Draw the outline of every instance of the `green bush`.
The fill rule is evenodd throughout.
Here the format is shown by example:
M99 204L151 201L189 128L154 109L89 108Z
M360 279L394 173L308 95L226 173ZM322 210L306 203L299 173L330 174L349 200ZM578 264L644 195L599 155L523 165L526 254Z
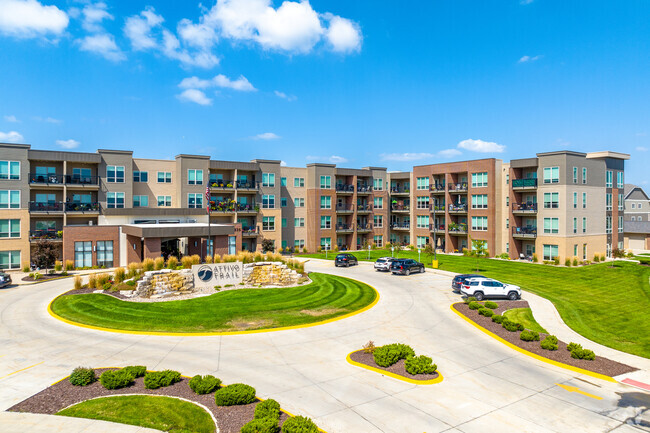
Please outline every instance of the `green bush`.
M484 305L485 307L493 310L498 308L498 304L496 302L490 301L486 301Z
M110 390L115 389L123 388L132 384L134 380L134 376L128 371L122 370L107 370L101 374L99 380L103 387Z
M574 257L572 263L573 266L575 267L579 265L579 262L577 258L578 257Z
M595 355L593 351L587 349L579 348L575 348L571 353L571 357L576 359L593 360L595 359Z
M410 346L403 344L390 344L382 346L376 348L373 353L374 359L376 364L382 367L388 367L396 363L401 359L405 359L409 357L415 356L415 352Z
M276 433L281 431L278 425L278 421L271 418L261 418L259 419L254 419L249 422L242 427L240 431L242 433Z
M480 308L478 311L480 315L482 315L486 317L491 317L495 314L494 313L491 309L485 308Z
M102 287L103 290L107 291L111 289L112 288L112 284L110 282L106 282L108 283L105 283Z
M121 369L128 372L132 374L134 378L137 378L142 377L146 374L146 370L147 370L146 366L128 366Z
M552 335L547 335L545 338L545 340L548 340L552 342L552 343L557 345L558 343L558 338L556 336Z
M169 386L181 380L181 376L179 372L171 370L165 370L163 371L146 373L144 377L144 384L146 389L156 389Z
M582 349L582 347L580 344L571 342L567 346L567 350L570 352L572 352L577 349Z
M477 301L475 297L467 297L464 299L464 303L467 304L472 303L470 302L475 302Z
M520 339L523 341L539 341L540 339L539 333L535 331L525 330L523 331L522 331L520 335Z
M69 378L70 383L75 386L85 386L91 384L97 380L94 369L89 368L78 367L74 369Z
M503 321L502 320L502 325L507 331L512 332L519 331L523 331L524 329L523 325L520 324L509 320L505 317Z
M197 394L208 394L212 392L216 389L221 385L221 380L211 375L202 376L200 375L196 375L190 379L189 384L190 388Z
M558 350L558 342L557 337L556 337L552 335L548 335L540 344L541 348L546 350L553 351Z
M475 301L471 301L473 302L469 302L468 307L472 310L477 310L483 306L479 303Z
M219 406L246 405L255 401L255 389L251 386L240 383L229 385L220 389L215 392L215 403Z
M317 426L313 422L310 418L298 416L287 419L282 426L282 433L318 433L319 431Z
M280 406L278 402L272 399L268 399L260 403L256 406L255 410L254 419L261 419L268 418L274 420L277 425L280 415Z
M501 315L496 315L496 314L492 316L492 321L498 324L502 324L502 323L505 318L505 317Z
M431 358L423 355L415 357L410 357L406 358L405 363L405 368L408 373L413 375L422 374L431 374L436 373L437 365L433 363Z

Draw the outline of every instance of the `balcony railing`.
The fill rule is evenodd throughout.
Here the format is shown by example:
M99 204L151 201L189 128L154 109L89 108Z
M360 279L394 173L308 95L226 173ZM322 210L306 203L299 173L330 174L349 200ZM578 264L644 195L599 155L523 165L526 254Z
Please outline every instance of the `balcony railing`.
M532 213L533 213L537 212L538 208L537 207L537 203L512 203L512 206L513 212Z
M450 213L466 213L468 208L466 204L458 205L456 205L450 204L448 207Z
M98 186L100 177L98 176L86 176L76 175L65 175L67 185L93 186Z
M357 228L357 232L364 232L371 231L373 228L373 224L371 223L366 223L364 224L358 224Z
M390 189L390 193L393 194L406 194L410 193L410 189L401 187L391 187Z
M210 186L211 188L220 189L234 189L235 185L234 181L230 180L223 180L219 179L215 181L211 181Z
M434 213L444 213L446 208L447 207L443 204L444 205L430 205L430 211Z
M512 181L512 185L513 189L516 188L537 188L538 183L536 179L532 178L534 179L513 179Z
M373 189L372 186L368 185L357 185L357 193L371 193Z
M467 232L467 225L465 224L451 224L448 226L448 230L450 234L466 234Z
M443 224L430 224L429 227L431 232L442 233L446 232L445 231L445 225Z
M336 212L353 212L354 210L354 206L352 205L341 204L337 204L336 207Z
M392 204L391 206L391 210L394 211L410 211L410 205L404 205L396 204Z
M336 184L335 189L336 187L336 192L343 193L354 193L355 188L354 185L346 184Z
M39 174L29 173L29 183L32 184L55 185L62 185L64 182L64 176L60 174Z
M256 227L242 227L242 236L257 236L259 233L259 229Z
M252 182L254 181L248 182L238 181L237 180L236 185L238 189L258 189L259 187L259 182Z
M518 237L535 238L537 234L537 228L535 227L512 227L512 233L513 237Z
M99 203L66 203L65 208L66 212L97 212L101 209Z
M467 190L468 185L465 181L461 183L453 183L448 185L448 190L451 192L466 192Z
M336 224L336 231L339 232L349 232L354 231L354 224L349 224L340 223Z
M54 230L35 230L29 232L29 239L33 241L42 239L55 240L62 240L62 232Z
M430 191L433 192L445 192L445 184L432 184L434 185L430 185Z
M63 212L64 207L62 202L29 202L29 211L34 212Z
M225 212L223 213L232 212L259 212L259 206L253 203L249 204L234 203L231 201L223 201L221 202L211 202L210 209L214 212Z
M370 212L373 210L373 206L369 204L360 204L362 205L357 205L357 212L359 213L366 212Z
M401 230L402 229L406 230L410 229L410 223L394 223L390 225L390 228L393 229Z

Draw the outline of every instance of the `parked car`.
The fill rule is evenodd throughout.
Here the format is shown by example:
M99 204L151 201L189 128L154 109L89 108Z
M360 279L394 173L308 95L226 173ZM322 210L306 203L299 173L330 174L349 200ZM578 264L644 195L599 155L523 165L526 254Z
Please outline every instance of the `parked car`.
M12 283L12 280L10 275L4 272L1 272L0 270L0 288L6 287Z
M392 274L396 274L409 275L414 272L418 272L422 273L425 272L425 268L423 264L412 259L395 259L391 264L391 269Z
M451 286L453 291L458 292L460 291L462 285L467 279L474 278L487 278L483 276L478 274L461 274L459 275L458 275L453 278Z
M486 298L506 298L510 300L516 300L521 298L521 290L519 286L507 284L491 279L483 277L476 278L476 277L465 281L461 288L461 293L469 297L473 297L480 301Z
M391 266L392 262L396 260L395 258L391 257L381 257L375 262L374 267L377 271L390 271Z
M348 267L352 265L358 265L358 261L356 257L351 254L347 253L343 253L345 254L338 254L335 259L335 267L344 266L344 267Z

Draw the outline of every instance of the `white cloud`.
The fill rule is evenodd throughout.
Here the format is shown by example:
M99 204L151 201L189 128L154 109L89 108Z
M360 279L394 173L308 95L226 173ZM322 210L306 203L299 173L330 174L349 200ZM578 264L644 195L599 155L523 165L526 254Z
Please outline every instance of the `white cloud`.
M438 152L438 156L442 157L443 158L453 158L453 157L461 155L462 153L461 151L451 148L453 149L445 149Z
M163 33L162 53L169 58L177 60L186 66L196 66L208 69L214 67L219 63L219 59L215 55L208 51L199 51L191 54L188 50L181 48L180 42L176 36L164 28Z
M637 146L635 149L635 150L640 152L644 152L648 151L648 148L643 146Z
M542 58L544 56L540 55L533 56L523 55L518 61L518 63L534 62Z
M505 151L506 146L498 144L494 142L488 142L481 140L467 139L459 142L457 146L459 149L463 149L475 152L484 153L501 153Z
M281 159L280 166L284 167L288 166L287 165L286 161L282 160Z
M113 35L106 33L99 33L101 34L89 35L78 41L81 50L96 53L111 61L118 62L126 59L125 55L116 44Z
M252 139L257 140L276 140L281 138L281 137L274 133L270 132L265 132L267 133L262 133L252 137Z
M78 147L80 143L80 142L77 141L73 139L69 139L67 140L56 140L55 143L59 146L65 149L74 149Z
M6 133L0 131L0 142L13 143L20 143L24 141L24 137L19 133L15 131L11 131Z
M397 161L401 162L414 161L424 160L436 158L451 158L462 154L463 153L456 149L445 149L435 153L422 152L418 153L411 153L407 152L403 153L384 153L380 155L381 161Z
M128 17L125 22L124 33L130 41L134 50L144 50L156 48L159 44L152 35L152 29L161 25L164 21L163 17L155 13L155 8L148 6L138 15Z
M290 102L297 100L297 97L294 95L287 95L286 93L276 90L275 89L274 93L276 96L282 99L284 99Z
M5 121L12 123L20 123L20 121L15 117L17 116L11 115L5 115L4 117Z
M113 20L114 18L107 10L107 5L103 2L96 3L90 3L85 6L82 11L83 17L82 26L86 31L96 33L103 32L102 21L106 19Z
M305 157L308 161L321 162L326 162L335 164L340 163L345 163L349 161L348 159L340 156L335 155L329 156L315 156L309 155Z
M197 78L199 77L194 76L183 79L179 85L180 88L191 89L191 88L198 89L206 89L211 87L226 88L239 91L256 91L257 89L242 75L234 81L222 74L220 74L208 80Z
M197 48L206 49L210 49L218 40L216 32L214 28L204 23L195 24L187 19L182 19L177 26L177 32L181 39L189 45Z
M326 32L326 37L331 46L334 51L344 53L360 51L362 42L361 32L358 25L350 20L337 16L332 16L329 22L329 27Z
M68 25L69 19L66 13L55 6L46 6L35 0L0 0L0 33L19 38L28 38L52 35L58 36L64 32Z
M61 124L62 122L62 120L50 117L43 118L38 116L32 118L35 120L41 122L49 123L54 124Z
M187 89L177 96L178 99L185 102L193 102L202 105L206 106L212 104L212 100L206 96L204 92L200 90L196 89Z

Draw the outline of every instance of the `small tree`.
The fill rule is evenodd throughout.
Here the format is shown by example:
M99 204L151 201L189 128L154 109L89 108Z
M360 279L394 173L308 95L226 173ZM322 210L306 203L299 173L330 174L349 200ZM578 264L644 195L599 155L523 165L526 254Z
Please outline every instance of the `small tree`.
M56 246L50 241L46 239L40 239L37 244L33 255L33 259L34 263L37 267L46 269L46 271L50 268L54 266L57 256Z
M472 249L470 253L472 256L476 257L477 271L479 273L479 259L482 258L487 257L488 253L487 248L487 240L473 239L470 237L472 244Z
M424 248L423 250L424 254L428 257L430 263L433 259L434 253L434 249L431 243L427 243Z
M274 241L269 239L263 239L261 244L263 253L272 252L274 252L275 248Z

